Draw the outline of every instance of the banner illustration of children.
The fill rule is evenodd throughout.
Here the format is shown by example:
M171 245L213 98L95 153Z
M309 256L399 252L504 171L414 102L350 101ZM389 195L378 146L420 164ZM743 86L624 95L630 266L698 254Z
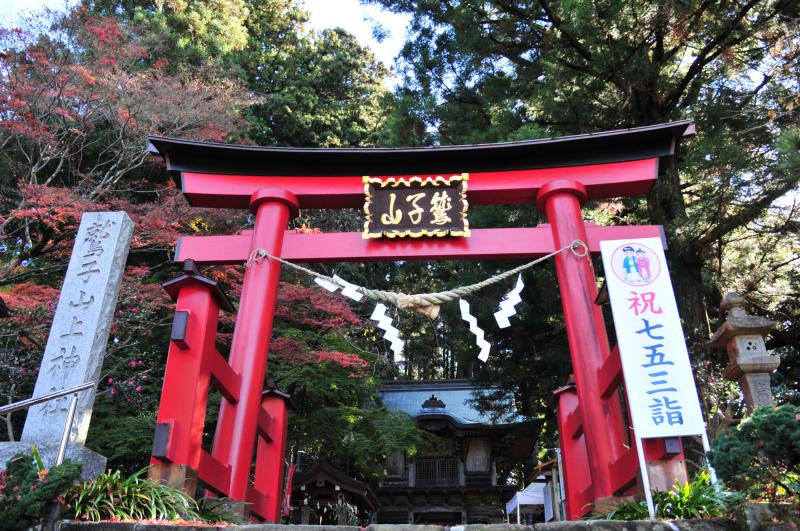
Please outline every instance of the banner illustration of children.
M649 284L659 275L661 267L659 260L656 254L650 249L645 246L638 244L624 244L615 250L612 256L613 270L614 274L620 279L629 285L640 286Z

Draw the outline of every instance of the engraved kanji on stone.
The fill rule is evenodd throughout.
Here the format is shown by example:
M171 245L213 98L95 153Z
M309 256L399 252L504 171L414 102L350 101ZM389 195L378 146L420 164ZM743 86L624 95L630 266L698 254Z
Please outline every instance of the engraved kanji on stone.
M98 241L91 241L89 248L82 256L85 258L102 255L104 250L102 246L102 242Z
M59 390L96 380L101 372L133 229L132 220L123 212L85 212L82 217L63 283L49 338L42 357L33 396L38 397ZM63 398L30 408L20 440L27 444L48 444L61 441L64 425L64 415L73 400L74 393ZM71 445L85 445L96 390L92 388L80 391L76 405Z
M76 347L72 346L68 354L66 347L60 348L60 353L51 359L47 370L52 375L76 367L80 361L80 357L77 353Z
M94 260L80 264L81 272L77 273L77 276L81 278L84 283L89 283L88 282L93 274L98 274L102 271L97 267L98 262Z
M41 410L43 415L57 414L61 412L68 412L68 396L64 396L48 401L41 405ZM63 390L63 385L61 388L53 387L49 388L49 393L51 393Z
M94 295L90 295L87 299L86 291L80 290L80 294L77 301L70 301L69 306L73 308L77 307L81 307L85 310L93 303L95 299Z
M93 221L87 230L87 235L84 241L90 241L107 239L110 235L109 230L117 223L109 219L102 221Z
M72 336L82 336L83 332L81 331L84 321L79 320L76 316L72 316L72 320L68 332L60 335L61 338L64 338Z
M84 241L89 243L89 248L82 257L99 256L104 252L103 245L104 241L110 236L109 229L116 223L110 220L106 220L103 222L93 222L87 230L87 235L84 239Z

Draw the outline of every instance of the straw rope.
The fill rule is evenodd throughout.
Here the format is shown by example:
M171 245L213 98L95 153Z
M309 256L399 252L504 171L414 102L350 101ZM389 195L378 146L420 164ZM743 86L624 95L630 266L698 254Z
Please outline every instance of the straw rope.
M580 240L575 240L570 244L537 259L493 276L477 283L434 293L406 294L392 291L374 290L362 286L354 285L357 291L372 300L388 303L404 309L411 309L435 318L431 313L438 314L438 306L472 294L486 287L503 281L538 264L567 251L571 251L576 257L583 258L588 256L589 252L587 244ZM330 277L272 255L263 249L254 249L245 264L247 268L253 264L258 264L265 259L273 260L315 278L321 279L344 288L341 282Z

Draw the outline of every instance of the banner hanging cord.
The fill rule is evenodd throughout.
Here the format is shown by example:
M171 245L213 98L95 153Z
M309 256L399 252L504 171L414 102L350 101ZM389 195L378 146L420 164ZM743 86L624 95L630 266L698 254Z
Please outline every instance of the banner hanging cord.
M569 251L579 258L583 258L589 256L589 250L587 244L580 240L574 240L572 243L537 259L493 276L474 284L463 286L440 292L416 294L409 295L391 291L375 290L356 285L355 289L371 300L389 303L403 309L411 309L427 315L425 307L437 307L444 303L454 301L472 294L486 287L500 282L564 252ZM254 249L245 263L246 268L253 264L258 264L265 259L271 259L298 271L344 288L347 287L336 279L272 255L263 249Z

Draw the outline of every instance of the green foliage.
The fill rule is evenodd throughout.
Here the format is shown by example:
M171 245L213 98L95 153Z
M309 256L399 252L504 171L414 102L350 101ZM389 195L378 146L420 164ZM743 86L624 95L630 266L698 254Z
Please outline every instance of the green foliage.
M242 525L250 523L248 519L243 516L242 508L248 504L235 501L229 498L202 498L197 501L197 515L204 523L222 523Z
M337 295L332 296L314 288L297 283L283 282L279 290L268 374L285 391L292 396L298 411L289 418L289 445L292 452L301 451L312 461L323 457L355 476L366 479L375 479L383 474L381 462L387 454L415 448L419 444L420 432L408 416L379 406L377 393L380 381L375 374L386 362L384 358L358 346L365 343L364 323L345 299Z
M74 482L80 476L81 464L68 461L48 470L39 466L32 454L18 454L6 463L6 470L0 473L0 530L16 530L35 526L45 518L47 510L55 502L63 502L63 496Z
M46 468L36 446L34 444L31 449L32 455L37 467L37 470L42 471Z
M598 515L599 518L610 520L622 520L626 521L637 520L644 520L649 519L649 513L646 502L645 500L632 500L619 503L609 512L605 514Z
M250 86L261 100L250 108L249 117L252 127L249 134L255 142L264 145L321 146L368 146L378 144L383 124L392 99L382 86L388 70L376 60L371 52L360 45L352 35L340 28L309 35L298 40L291 52L275 57L275 50L263 50L258 34L251 37L254 41L247 56L252 71ZM260 76L261 71L271 71L271 76Z
M96 479L80 483L69 492L68 507L73 517L79 520L97 521L109 519L159 519L166 520L199 518L197 504L193 499L178 488L163 485L157 482L141 477L148 469L143 469L124 479L120 470L99 475Z
M778 143L778 149L781 155L781 165L784 170L795 175L800 174L800 129L796 128L787 131L782 135Z
M92 448L106 456L111 462L129 472L137 470L148 461L156 422L156 415L153 407L146 411L137 413L131 412L125 403L105 393L97 397L92 421L92 425L87 442Z
M738 494L724 491L719 486L712 484L709 470L703 470L690 482L684 485L677 485L670 491L653 491L652 495L657 518L674 520L681 519L690 519L709 518L725 516L741 498ZM613 510L601 517L610 520L642 520L650 518L645 500L634 500L616 505Z
M344 502L333 507L333 515L337 522L342 521L343 525L352 526L358 526L358 507L348 502Z
M657 492L654 496L654 502L658 507L658 513L662 518L675 519L687 519L708 518L722 516L732 508L741 498L738 494L724 491L718 486L711 482L709 471L703 470L692 481L667 492Z
M246 46L248 35L245 22L249 14L246 0L134 0L84 0L83 4L93 12L105 16L120 16L128 18L139 25L141 31L146 32L150 46L157 56L170 62L173 69L187 64L198 66L211 60L221 60L226 62L232 53L242 50Z
M761 498L766 497L774 501L796 498L800 493L800 407L788 404L776 408L768 407L757 408L750 417L742 421L739 425L724 432L713 441L711 459L713 464L719 475L732 485L743 490L751 497Z
M383 476L381 463L387 455L396 452L413 452L420 444L422 435L414 423L406 414L375 405L378 381L370 377L352 377L350 369L332 362L292 364L276 360L271 365L270 373L275 377L281 388L291 390L299 410L298 414L290 416L289 436L290 444L296 448L301 449L313 459L325 457L342 467L351 469L357 476L367 479L374 479Z

